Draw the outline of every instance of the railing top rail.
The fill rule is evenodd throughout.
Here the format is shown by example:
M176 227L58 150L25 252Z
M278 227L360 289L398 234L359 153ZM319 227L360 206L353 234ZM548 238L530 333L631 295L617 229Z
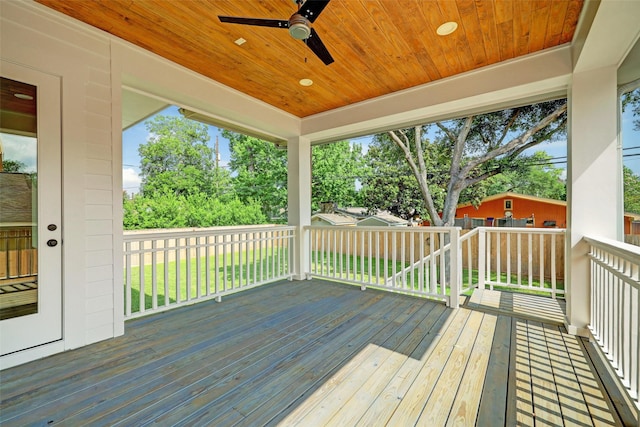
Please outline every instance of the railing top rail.
M310 225L302 227L305 230L333 230L338 229L342 230L371 231L404 232L408 232L439 233L444 232L449 233L455 230L461 230L461 227L435 227L427 226L429 227L390 226L342 226L320 225Z
M471 239L474 235L479 234L480 229L481 228L477 227L470 230L463 235L461 236L460 240L463 241Z
M566 231L566 229L560 228L540 228L518 227L478 227L478 229L486 230L486 231L498 233L499 232L523 233L536 234L564 234Z
M240 226L213 228L195 229L184 229L153 231L140 230L132 231L125 231L123 234L123 239L125 242L130 241L147 240L182 237L196 237L218 235L272 231L292 231L296 230L296 226L271 225L269 226L258 226L244 227Z
M584 240L591 245L605 250L613 254L635 262L640 262L640 247L623 242L611 239L598 237L584 236Z

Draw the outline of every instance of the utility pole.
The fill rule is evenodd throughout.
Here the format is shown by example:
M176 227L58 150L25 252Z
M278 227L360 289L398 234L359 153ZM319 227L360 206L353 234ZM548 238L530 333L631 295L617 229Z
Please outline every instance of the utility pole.
M219 148L219 144L218 135L216 135L215 150L215 166L217 171L219 167L220 155Z

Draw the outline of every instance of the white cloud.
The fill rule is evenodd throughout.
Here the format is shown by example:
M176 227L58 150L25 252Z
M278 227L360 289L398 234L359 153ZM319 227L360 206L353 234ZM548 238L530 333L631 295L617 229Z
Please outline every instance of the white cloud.
M4 160L12 160L21 162L26 165L25 172L37 172L37 141L35 138L31 137L2 133L0 136Z
M123 171L123 188L126 192L130 194L139 193L140 189L141 179L136 170L132 168L124 168Z

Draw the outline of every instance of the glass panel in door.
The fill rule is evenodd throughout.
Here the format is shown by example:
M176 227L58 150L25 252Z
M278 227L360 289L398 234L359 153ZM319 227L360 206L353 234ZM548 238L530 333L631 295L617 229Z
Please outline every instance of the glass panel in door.
M0 320L38 313L38 286L37 191L38 186L37 161L37 87L32 85L1 77L2 99L0 145Z

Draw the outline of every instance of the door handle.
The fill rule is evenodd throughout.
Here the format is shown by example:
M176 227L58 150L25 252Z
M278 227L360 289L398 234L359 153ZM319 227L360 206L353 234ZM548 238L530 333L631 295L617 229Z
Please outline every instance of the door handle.
M51 239L47 241L47 246L51 247L55 247L58 243L58 241L54 239Z

